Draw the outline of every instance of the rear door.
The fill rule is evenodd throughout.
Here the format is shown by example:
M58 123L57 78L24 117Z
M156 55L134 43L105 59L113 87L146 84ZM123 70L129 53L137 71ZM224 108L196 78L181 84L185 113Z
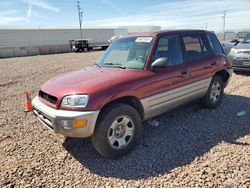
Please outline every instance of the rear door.
M200 32L198 33L192 33L182 34L181 39L183 44L183 48L184 60L186 64L188 64L190 72L191 80L191 82L195 82L199 85L202 84L206 90L210 83L212 77L216 71L217 69L218 58L213 52L212 48L209 43L209 41L207 37L205 32Z

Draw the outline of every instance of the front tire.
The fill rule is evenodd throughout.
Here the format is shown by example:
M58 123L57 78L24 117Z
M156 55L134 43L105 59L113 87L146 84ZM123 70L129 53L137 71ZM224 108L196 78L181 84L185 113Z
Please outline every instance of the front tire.
M222 102L224 93L224 83L221 77L219 76L215 76L212 80L209 87L207 92L205 96L203 97L201 101L203 106L206 108L214 109L215 108Z
M132 107L128 105L118 103L120 104L114 104L104 109L99 118L97 122L94 134L91 139L93 145L97 152L101 154L104 157L108 159L116 159L121 157L125 155L131 151L140 137L142 129L142 124L140 116L136 110Z

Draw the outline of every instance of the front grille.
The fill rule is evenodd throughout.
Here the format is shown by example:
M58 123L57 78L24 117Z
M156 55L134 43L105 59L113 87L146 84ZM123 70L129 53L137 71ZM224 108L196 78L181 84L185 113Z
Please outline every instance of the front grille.
M250 67L250 63L249 65L250 61L248 60L249 61L243 60L235 60L232 62L232 66L239 67Z
M239 60L250 60L250 56L246 57L237 57L234 59Z
M45 100L49 102L49 103L56 104L57 102L57 97L50 95L40 90L39 93L39 97L40 97Z
M52 121L42 113L34 107L33 112L38 119L49 128L53 130L54 129Z
M250 54L250 51L241 51L241 53L243 53Z

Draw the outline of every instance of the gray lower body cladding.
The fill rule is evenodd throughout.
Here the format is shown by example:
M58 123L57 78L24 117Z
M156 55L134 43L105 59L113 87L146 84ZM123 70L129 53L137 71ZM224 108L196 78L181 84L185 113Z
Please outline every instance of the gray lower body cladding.
M193 83L164 92L145 98L141 100L142 105L143 103L144 111L144 119L146 120L163 113L171 110L186 103L195 99L200 98L205 95L212 79L212 77L210 78L204 79Z

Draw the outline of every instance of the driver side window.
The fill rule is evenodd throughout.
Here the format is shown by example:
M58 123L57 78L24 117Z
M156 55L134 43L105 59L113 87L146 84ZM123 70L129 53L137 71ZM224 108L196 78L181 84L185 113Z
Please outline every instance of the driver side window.
M172 66L180 64L184 63L183 62L182 50L179 36L177 35L170 35L168 36L164 36L159 39L155 52L153 59L153 61L159 58L164 57L168 59L168 65Z

